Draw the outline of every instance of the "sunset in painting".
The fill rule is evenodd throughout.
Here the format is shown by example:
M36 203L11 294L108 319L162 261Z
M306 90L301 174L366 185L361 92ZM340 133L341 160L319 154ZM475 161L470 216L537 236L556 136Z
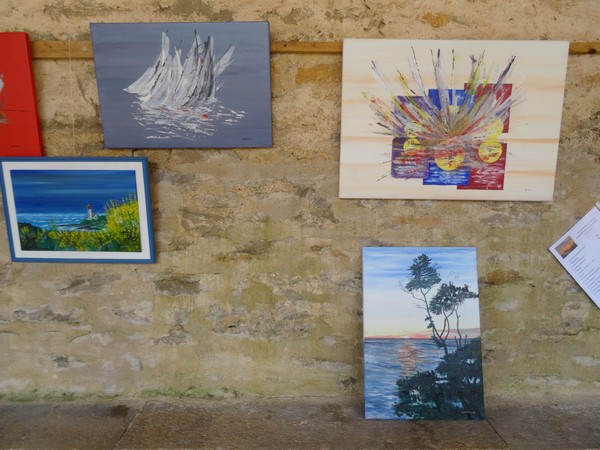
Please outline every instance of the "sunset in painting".
M475 248L431 247L365 247L363 251L363 291L365 406L365 417L374 419L483 419L483 386L481 360L476 255ZM467 393L451 400L452 396L463 390Z

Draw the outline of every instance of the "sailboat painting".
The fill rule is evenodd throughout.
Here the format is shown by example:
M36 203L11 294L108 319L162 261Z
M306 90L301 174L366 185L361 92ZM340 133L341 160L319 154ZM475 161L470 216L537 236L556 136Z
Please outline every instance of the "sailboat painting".
M236 23L179 23L91 24L92 40L106 148L211 148L272 147L269 34L268 22L240 22Z

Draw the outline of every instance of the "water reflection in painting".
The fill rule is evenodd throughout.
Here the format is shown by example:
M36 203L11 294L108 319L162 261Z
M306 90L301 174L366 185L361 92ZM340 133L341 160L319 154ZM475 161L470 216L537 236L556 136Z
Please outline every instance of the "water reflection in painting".
M483 385L481 357L475 248L433 248L429 247L393 248L363 248L364 312L364 373L365 417L370 419L483 419Z

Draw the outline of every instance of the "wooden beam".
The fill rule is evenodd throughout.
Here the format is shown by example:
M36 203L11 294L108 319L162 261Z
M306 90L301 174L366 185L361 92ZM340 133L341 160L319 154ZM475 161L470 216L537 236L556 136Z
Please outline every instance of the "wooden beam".
M63 60L78 59L93 59L93 54L91 41L31 41L32 58L37 59Z
M303 53L326 54L342 54L342 50L343 46L342 42L271 42L271 53Z
M596 42L571 42L569 48L569 53L575 55L588 55L600 53L600 43Z
M90 41L31 41L32 56L34 59L57 60L84 59L93 59L93 53L92 46ZM311 54L342 54L343 47L342 42L286 42L277 41L271 42L270 53ZM571 42L569 49L569 53L573 55L583 55L600 54L600 42Z

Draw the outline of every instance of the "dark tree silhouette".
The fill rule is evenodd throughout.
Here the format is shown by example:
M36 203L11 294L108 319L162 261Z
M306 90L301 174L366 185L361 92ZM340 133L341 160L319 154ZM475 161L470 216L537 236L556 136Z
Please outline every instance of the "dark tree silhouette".
M435 370L419 372L412 376L399 379L397 394L399 399L394 406L394 412L399 416L430 419L437 418L456 419L483 418L483 391L480 338L470 340L460 331L460 317L459 308L467 300L479 297L467 285L457 286L450 282L442 282L436 265L425 253L414 259L409 269L412 278L400 287L417 301L417 306L425 311L427 327L432 333L431 338L439 348L444 349L444 355ZM447 340L449 339L453 324L456 332L454 338L457 349L453 352L449 351ZM438 316L442 324L436 323L434 316ZM436 286L435 294L431 295Z
M467 285L461 286L456 286L452 283L443 283L440 287L430 303L430 309L433 314L438 315L443 315L443 327L439 338L443 340L442 346L447 350L446 341L451 330L451 319L453 315L455 319L455 329L457 334L455 341L457 348L461 348L467 340L467 336L463 337L460 328L460 319L459 308L467 299L478 298L477 294L471 291Z
M484 406L480 338L470 340L464 347L444 356L435 370L419 372L412 376L398 379L397 384L398 401L394 404L394 411L396 415L417 419L484 419Z
M426 316L425 320L428 322L427 328L431 330L432 334L432 338L438 346L444 349L445 354L449 354L442 335L438 330L432 316L429 294L433 287L440 283L441 279L436 266L426 254L422 254L413 260L413 264L409 268L411 276L410 281L403 286L401 285L402 289L411 294L412 297L418 301L417 307L425 310Z

